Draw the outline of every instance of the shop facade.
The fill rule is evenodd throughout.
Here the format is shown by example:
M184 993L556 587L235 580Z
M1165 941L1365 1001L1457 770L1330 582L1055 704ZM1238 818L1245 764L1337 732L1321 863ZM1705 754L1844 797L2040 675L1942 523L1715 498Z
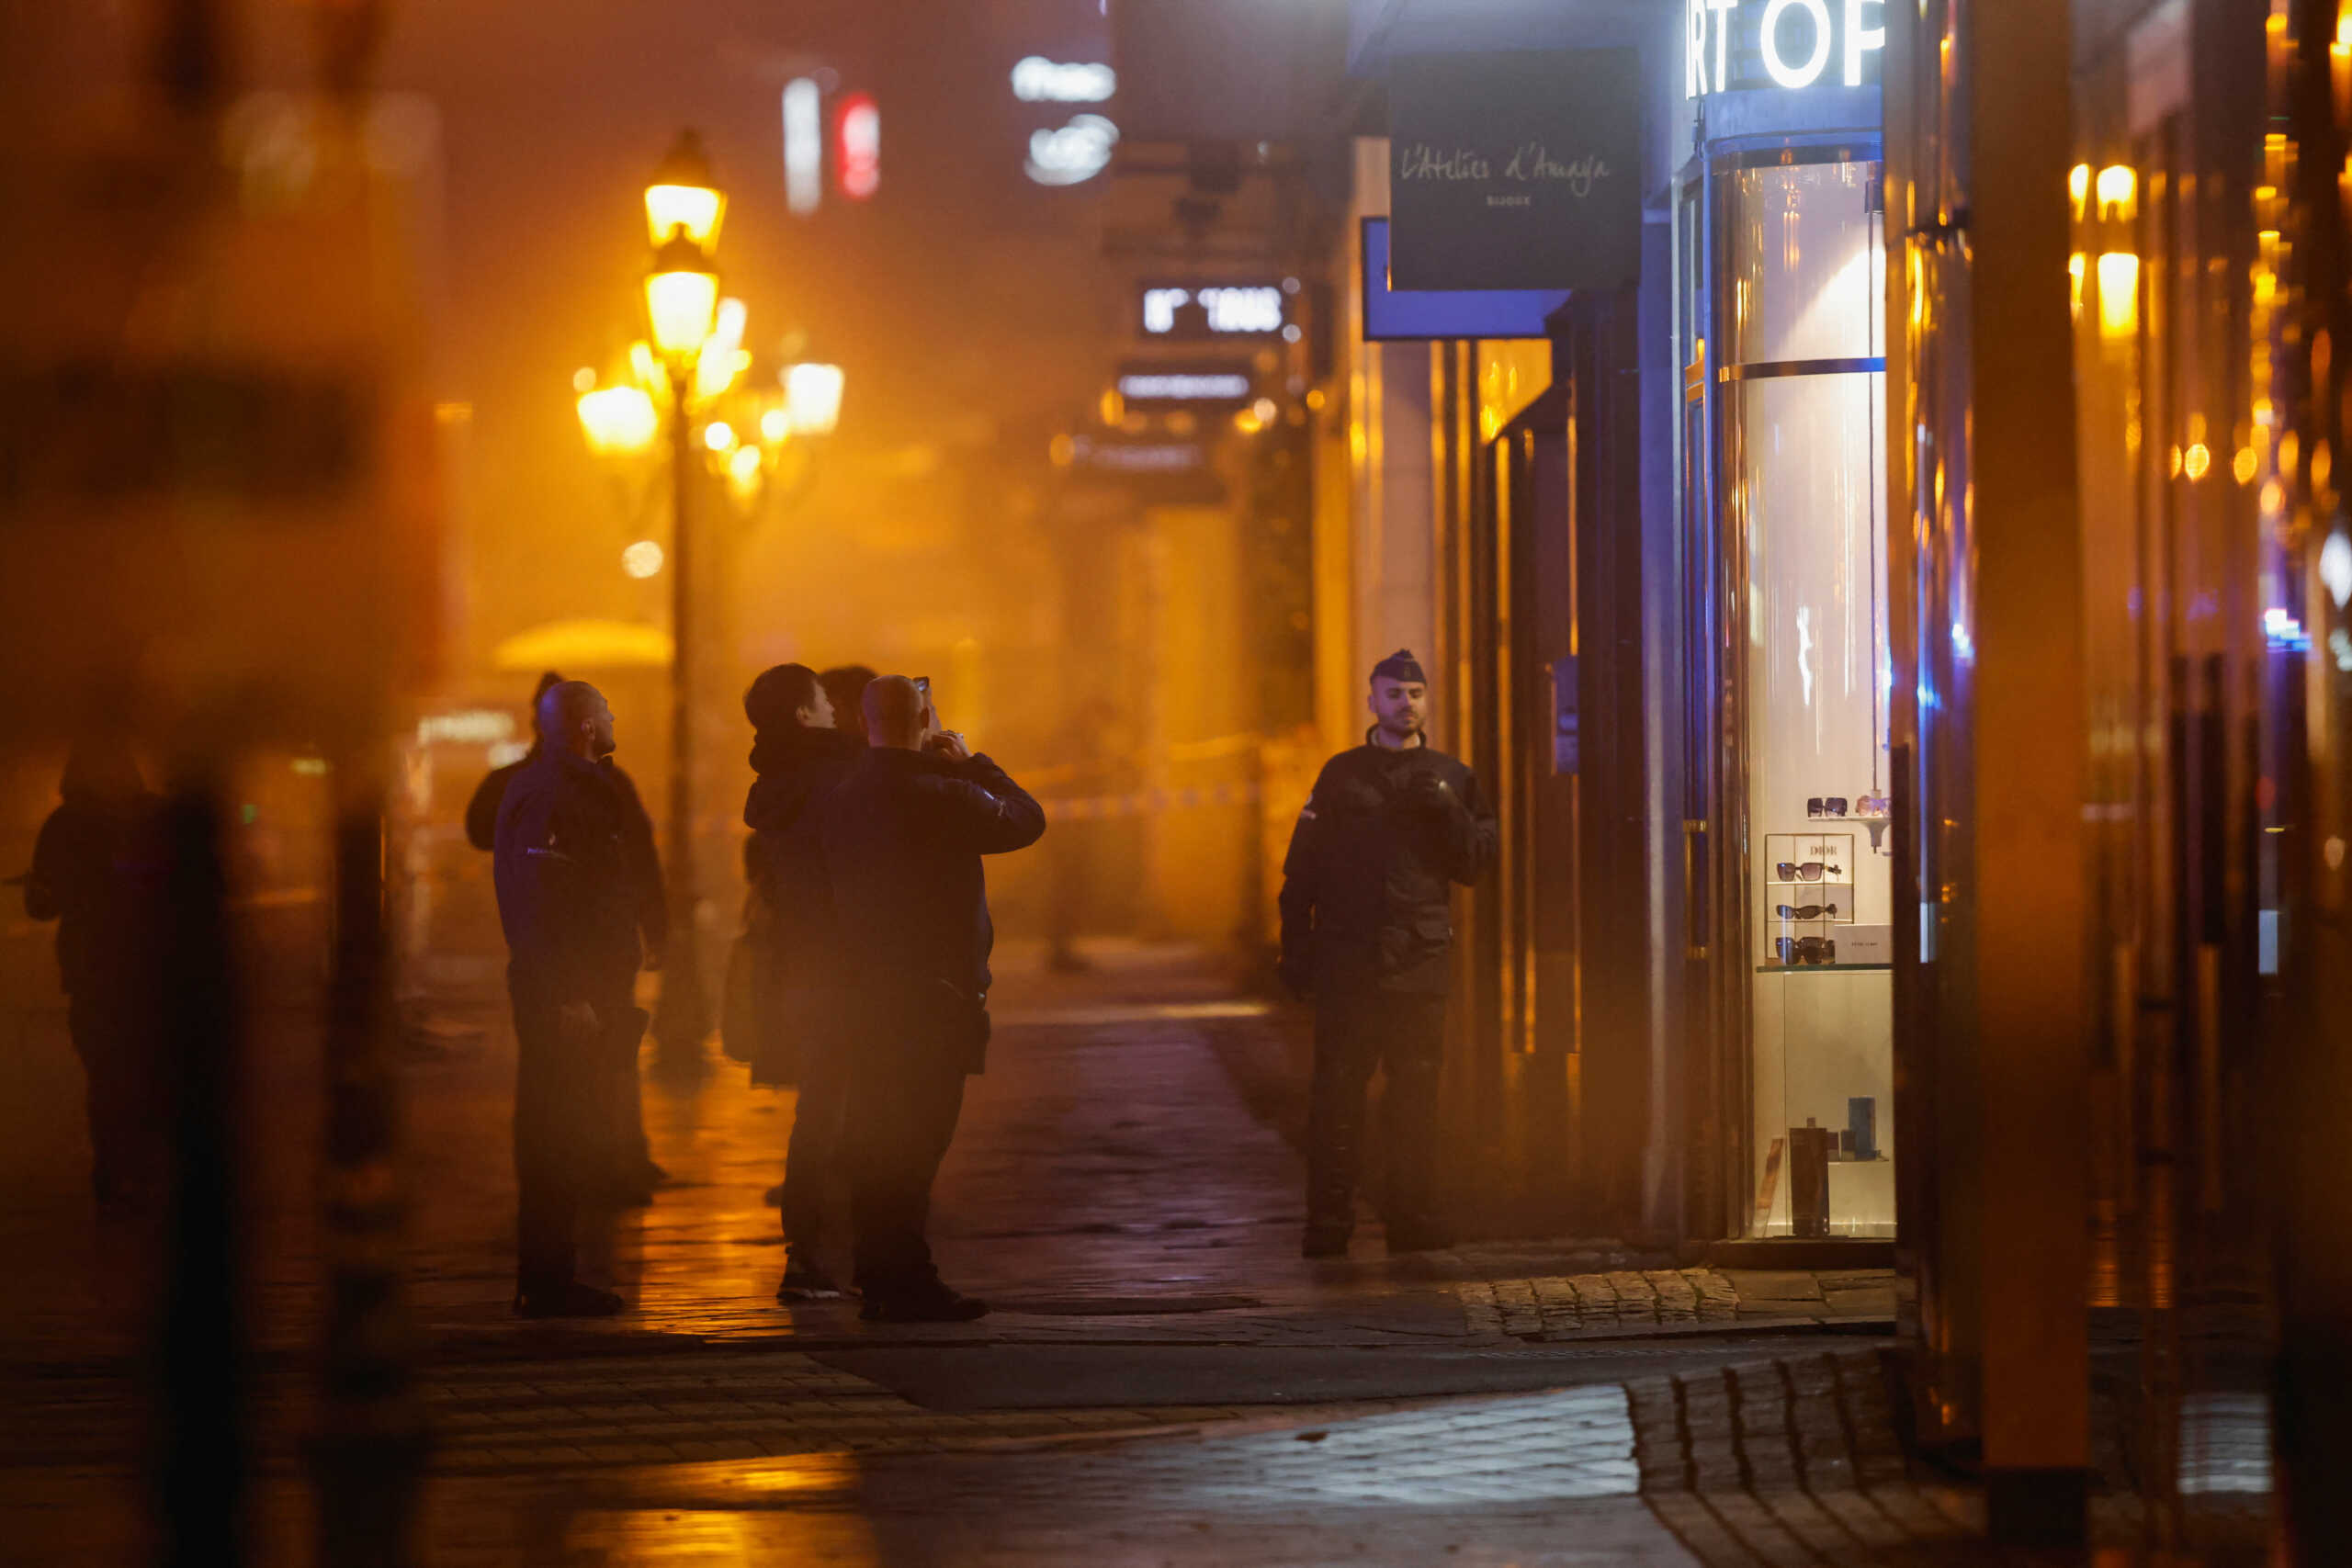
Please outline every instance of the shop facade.
M1669 427L1678 484L1674 530L1679 664L1677 793L1682 930L1678 1040L1688 1092L1685 1224L1690 1235L1731 1240L1890 1240L1895 1232L1893 1035L1893 838L1884 457L1883 208L1876 28L1858 32L1854 10L1803 6L1691 7L1679 78L1678 162L1671 186L1677 385Z

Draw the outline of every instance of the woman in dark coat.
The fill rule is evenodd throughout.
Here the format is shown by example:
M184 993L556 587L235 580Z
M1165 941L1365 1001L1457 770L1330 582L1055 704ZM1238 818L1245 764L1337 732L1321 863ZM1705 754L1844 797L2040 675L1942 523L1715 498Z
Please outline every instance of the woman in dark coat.
M825 1213L825 1188L840 1160L846 1096L831 1028L837 964L832 940L830 895L820 850L810 829L817 807L852 771L864 746L860 735L837 728L831 699L817 673L805 665L786 664L764 671L746 693L745 709L756 733L751 761L755 775L743 817L752 834L745 850L750 897L745 931L752 965L754 1043L749 1053L754 1082L798 1086L780 1205L788 1258L778 1300L820 1299L841 1293L816 1257Z

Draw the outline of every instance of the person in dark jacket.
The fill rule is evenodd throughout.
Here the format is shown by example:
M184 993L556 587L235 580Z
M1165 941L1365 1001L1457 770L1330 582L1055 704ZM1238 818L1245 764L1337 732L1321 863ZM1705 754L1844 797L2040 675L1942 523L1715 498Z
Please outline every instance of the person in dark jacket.
M1449 884L1469 885L1490 870L1498 852L1497 824L1470 768L1427 745L1427 680L1410 650L1399 650L1374 667L1368 703L1376 721L1363 744L1327 761L1293 832L1281 895L1281 977L1295 993L1316 998L1305 1257L1344 1257L1353 1226L1366 1091L1374 1068L1385 1068L1389 1182L1386 1237L1391 1253L1442 1247L1451 1240L1434 1194L1435 1144L1452 935Z
M582 682L549 687L537 705L538 755L514 775L502 801L495 839L494 873L501 919L510 950L509 980L518 1045L514 1140L518 1196L518 1312L526 1316L608 1315L623 1309L621 1298L579 1282L575 1276L577 1211L594 1198L610 1134L609 1084L620 1059L633 1063L647 1018L632 998L639 962L639 872L630 844L632 800L607 761L615 747L614 716L600 693Z
M818 829L840 942L845 1048L850 1054L849 1123L856 1139L852 1175L856 1278L870 1321L969 1321L988 1309L940 1280L925 1236L932 1187L960 1113L966 1077L984 1068L992 936L981 856L1023 849L1042 837L1046 819L1039 805L989 759L970 753L960 736L938 729L915 684L903 676L883 676L867 687L863 703L869 749L821 810Z
M162 1178L163 1109L157 1102L154 941L164 891L155 797L148 792L129 749L116 741L85 740L70 752L61 784L62 804L42 824L24 886L25 911L33 920L58 920L56 953L62 987L68 997L68 1033L85 1071L94 1190L101 1205L131 1204L153 1196Z
M837 955L822 851L813 829L818 807L854 769L865 746L859 737L838 728L831 697L816 672L804 664L784 664L763 672L745 694L745 711L756 732L751 762L755 777L746 801L747 932L757 953L755 1016L760 1032L751 1063L753 1082L797 1085L780 1205L787 1252L779 1301L824 1299L842 1293L819 1260L827 1185L838 1167L846 1106L844 1065L837 1036Z
M613 1065L614 1076L606 1086L612 1115L608 1133L609 1156L598 1181L599 1194L631 1206L650 1202L653 1188L668 1174L651 1157L643 1122L641 1082L635 1055ZM638 892L637 915L650 968L659 968L667 942L668 908L653 826L634 784L625 772L606 762L614 786L623 793L628 818L628 849ZM491 771L478 786L466 809L466 829L469 842L480 851L492 852L501 805L513 780L539 756L544 742L536 737L525 757ZM539 677L533 694L533 715L548 691L564 679L550 670Z

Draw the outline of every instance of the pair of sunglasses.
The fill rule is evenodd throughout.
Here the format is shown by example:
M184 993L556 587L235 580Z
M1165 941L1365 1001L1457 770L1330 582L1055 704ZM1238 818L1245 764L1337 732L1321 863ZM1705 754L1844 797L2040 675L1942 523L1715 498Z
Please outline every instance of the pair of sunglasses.
M1820 919L1826 916L1833 918L1838 914L1838 907L1835 902L1823 905L1812 905L1798 907L1782 904L1776 907L1775 915L1781 919L1811 920Z
M1775 953L1783 965L1806 964L1827 964L1836 963L1836 949L1834 940L1823 937L1809 936L1801 938L1783 937L1775 939L1774 945Z
M1830 817L1845 817L1850 804L1847 797L1810 797L1807 803L1808 816L1813 818Z
M1776 880L1786 881L1818 882L1823 880L1825 874L1833 878L1842 875L1842 868L1834 864L1826 865L1819 862L1804 863L1776 863Z

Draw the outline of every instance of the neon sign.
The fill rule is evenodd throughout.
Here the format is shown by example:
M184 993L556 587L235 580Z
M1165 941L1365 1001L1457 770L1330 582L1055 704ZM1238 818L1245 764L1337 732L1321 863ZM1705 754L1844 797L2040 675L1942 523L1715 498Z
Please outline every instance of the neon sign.
M843 197L855 200L868 200L879 187L879 115L875 99L866 93L850 95L840 106L836 122L837 182Z
M1099 63L1060 63L1035 55L1022 59L1011 71L1011 85L1015 96L1023 102L1097 103L1109 99L1115 93L1116 76L1113 67Z
M1278 334L1284 326L1284 292L1279 285L1250 285L1154 286L1146 288L1141 294L1141 322L1144 332L1151 336L1204 337Z
M1102 172L1108 164L1119 135L1115 124L1101 115L1083 112L1058 130L1039 130L1031 135L1025 171L1034 183L1062 187L1081 184Z
M1690 98L1747 87L1806 88L1835 77L1846 86L1860 86L1884 43L1883 0L1686 0L1685 93Z

